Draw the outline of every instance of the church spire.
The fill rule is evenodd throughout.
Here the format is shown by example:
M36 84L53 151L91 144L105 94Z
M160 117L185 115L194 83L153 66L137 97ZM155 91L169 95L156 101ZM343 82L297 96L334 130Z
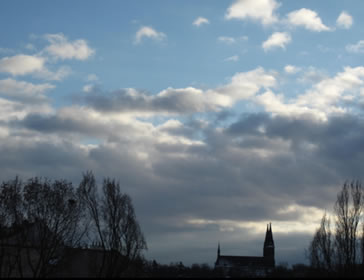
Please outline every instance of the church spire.
M263 253L264 257L268 259L274 264L274 253L275 249L272 231L272 226L270 222L268 225L267 223L267 229L264 244Z
M218 246L217 255L219 258L220 254L220 244L218 241Z

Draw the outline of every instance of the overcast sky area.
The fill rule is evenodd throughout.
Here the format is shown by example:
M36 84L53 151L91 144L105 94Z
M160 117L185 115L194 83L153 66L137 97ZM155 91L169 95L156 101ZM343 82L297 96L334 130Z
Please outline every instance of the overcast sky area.
M185 264L206 263L212 265L216 259L217 243L221 243L221 254L230 255L262 256L266 225L271 221L276 251L276 263L308 263L304 253L324 211L331 212L337 194L345 180L363 179L364 157L364 1L323 0L319 1L248 0L232 1L210 0L178 1L174 0L76 1L33 1L1 0L0 9L0 181L20 176L24 180L34 176L71 180L77 186L84 172L91 169L100 183L105 176L115 178L132 198L136 213L149 248L144 256L162 263L181 261Z

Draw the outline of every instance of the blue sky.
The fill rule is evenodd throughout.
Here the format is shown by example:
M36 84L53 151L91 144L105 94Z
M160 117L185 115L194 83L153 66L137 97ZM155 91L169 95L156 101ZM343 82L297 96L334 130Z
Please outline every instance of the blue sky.
M68 178L77 184L83 171L92 169L96 176L114 176L133 198L138 216L149 246L146 256L162 262L182 261L188 264L195 262L212 264L215 260L217 240L221 242L222 254L261 255L266 224L272 221L277 250L277 262L306 262L304 251L325 209L330 212L337 192L346 179L361 179L364 154L364 124L362 114L364 103L364 25L362 1L285 1L281 0L197 1L2 1L0 5L0 175L3 180L19 175L24 178L39 175L57 178Z

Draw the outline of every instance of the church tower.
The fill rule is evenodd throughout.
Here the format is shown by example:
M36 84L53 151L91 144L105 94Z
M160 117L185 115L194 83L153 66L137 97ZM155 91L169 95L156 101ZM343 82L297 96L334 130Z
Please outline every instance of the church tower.
M263 254L266 264L273 266L275 265L274 250L275 250L273 238L271 223L267 225L267 229L264 243Z

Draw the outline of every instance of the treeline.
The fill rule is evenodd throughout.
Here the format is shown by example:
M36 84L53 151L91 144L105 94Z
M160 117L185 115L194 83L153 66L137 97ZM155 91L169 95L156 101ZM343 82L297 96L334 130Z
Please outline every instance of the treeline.
M242 278L241 272L238 268L225 271L221 268L217 269L206 264L193 264L190 266L186 266L181 262L166 264L159 264L155 260L151 261L147 261L142 265L143 269L142 273L143 277L154 278ZM285 264L280 264L266 274L266 278L317 278L317 271L308 265L302 264L296 264L289 267ZM254 278L253 274L246 278Z
M351 182L346 182L339 193L333 209L334 217L330 217L325 213L322 218L320 226L316 231L310 244L308 250L308 256L312 270L313 268L317 276L341 277L364 276L364 220L363 216L364 206L364 191L360 181L353 181Z
M136 217L131 198L121 191L120 184L113 179L104 178L101 187L97 185L93 172L89 171L83 174L81 183L77 186L66 180L53 180L35 177L23 182L19 177L3 182L0 186L0 278L17 277L145 277L163 278L190 277L206 278L225 277L227 272L213 268L206 264L195 264L186 267L183 263L160 264L155 261L148 261L143 256L143 250L147 250L147 244ZM364 191L360 181L345 183L338 194L334 207L334 216L330 217L325 213L321 220L321 224L314 234L307 251L310 265L297 264L289 268L283 265L276 266L267 276L275 278L296 277L364 277Z
M136 218L131 199L127 194L122 193L119 183L112 179L105 178L101 186L97 186L95 178L92 172L86 172L79 186L75 187L72 183L65 180L50 180L46 178L32 178L25 182L21 181L19 177L2 183L0 187L0 278L9 277L24 277L73 276L77 276L117 277L125 275L133 270L142 258L142 251L148 247Z
M169 265L165 264L160 264L154 260L152 261L147 261L144 263L143 272L145 277L156 278L208 278L223 277L224 275L221 270L216 270L207 264L193 264L190 266L185 266L182 262L170 263Z

